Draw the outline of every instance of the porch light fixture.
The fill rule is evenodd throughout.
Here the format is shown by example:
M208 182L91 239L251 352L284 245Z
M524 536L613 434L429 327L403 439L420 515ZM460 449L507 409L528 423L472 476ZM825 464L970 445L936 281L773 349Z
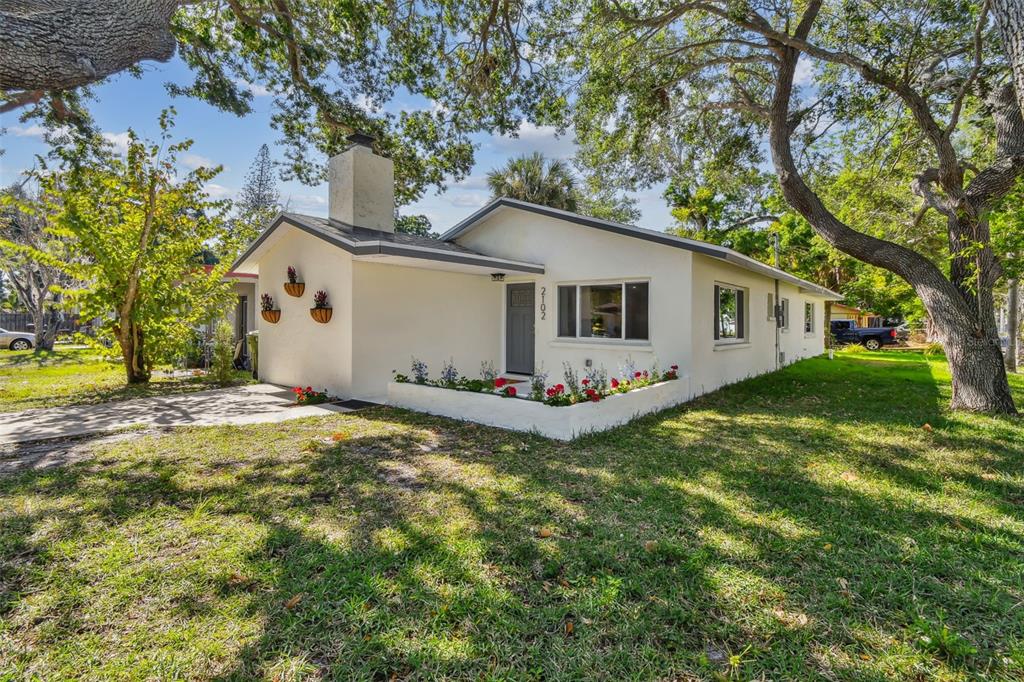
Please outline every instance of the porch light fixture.
M491 273L491 281L496 282L503 282L505 278L505 273Z

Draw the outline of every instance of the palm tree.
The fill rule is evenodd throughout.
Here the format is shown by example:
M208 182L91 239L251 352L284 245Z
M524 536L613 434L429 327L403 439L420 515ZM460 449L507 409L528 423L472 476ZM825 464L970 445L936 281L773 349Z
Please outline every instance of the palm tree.
M510 159L503 168L493 170L488 173L487 181L492 193L492 198L506 197L543 205L558 209L575 212L577 208L577 191L573 174L565 162L555 159L546 159L541 152L529 154Z

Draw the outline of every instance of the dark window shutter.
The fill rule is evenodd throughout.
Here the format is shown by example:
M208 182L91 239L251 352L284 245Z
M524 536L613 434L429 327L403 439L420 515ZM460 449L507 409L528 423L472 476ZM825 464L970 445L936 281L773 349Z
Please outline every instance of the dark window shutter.
M745 339L745 318L744 291L737 289L736 292L736 303L737 325L737 339Z
M719 341L720 335L720 287L717 285L714 286L714 319L713 323L714 327L714 339Z

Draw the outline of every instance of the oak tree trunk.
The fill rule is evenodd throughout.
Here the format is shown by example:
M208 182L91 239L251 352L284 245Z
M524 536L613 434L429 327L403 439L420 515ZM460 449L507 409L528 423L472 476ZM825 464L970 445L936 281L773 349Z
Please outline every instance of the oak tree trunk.
M5 92L65 90L88 84L124 70L144 60L168 61L173 55L177 44L169 28L171 19L181 3L177 0L9 0L0 5L0 87Z
M1008 344L1005 359L1005 365L1008 372L1017 372L1018 343L1020 326L1019 319L1019 281L1014 277L1008 282L1007 309Z
M1019 0L990 0L990 10L993 15L1002 40L1003 46L1013 73L1013 79L1019 107L1024 111L1024 4Z

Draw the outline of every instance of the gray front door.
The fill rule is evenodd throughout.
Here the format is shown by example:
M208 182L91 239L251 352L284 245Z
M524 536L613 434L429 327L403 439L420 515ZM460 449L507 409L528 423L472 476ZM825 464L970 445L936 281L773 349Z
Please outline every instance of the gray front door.
M506 318L506 372L532 375L534 368L534 283L507 285Z

